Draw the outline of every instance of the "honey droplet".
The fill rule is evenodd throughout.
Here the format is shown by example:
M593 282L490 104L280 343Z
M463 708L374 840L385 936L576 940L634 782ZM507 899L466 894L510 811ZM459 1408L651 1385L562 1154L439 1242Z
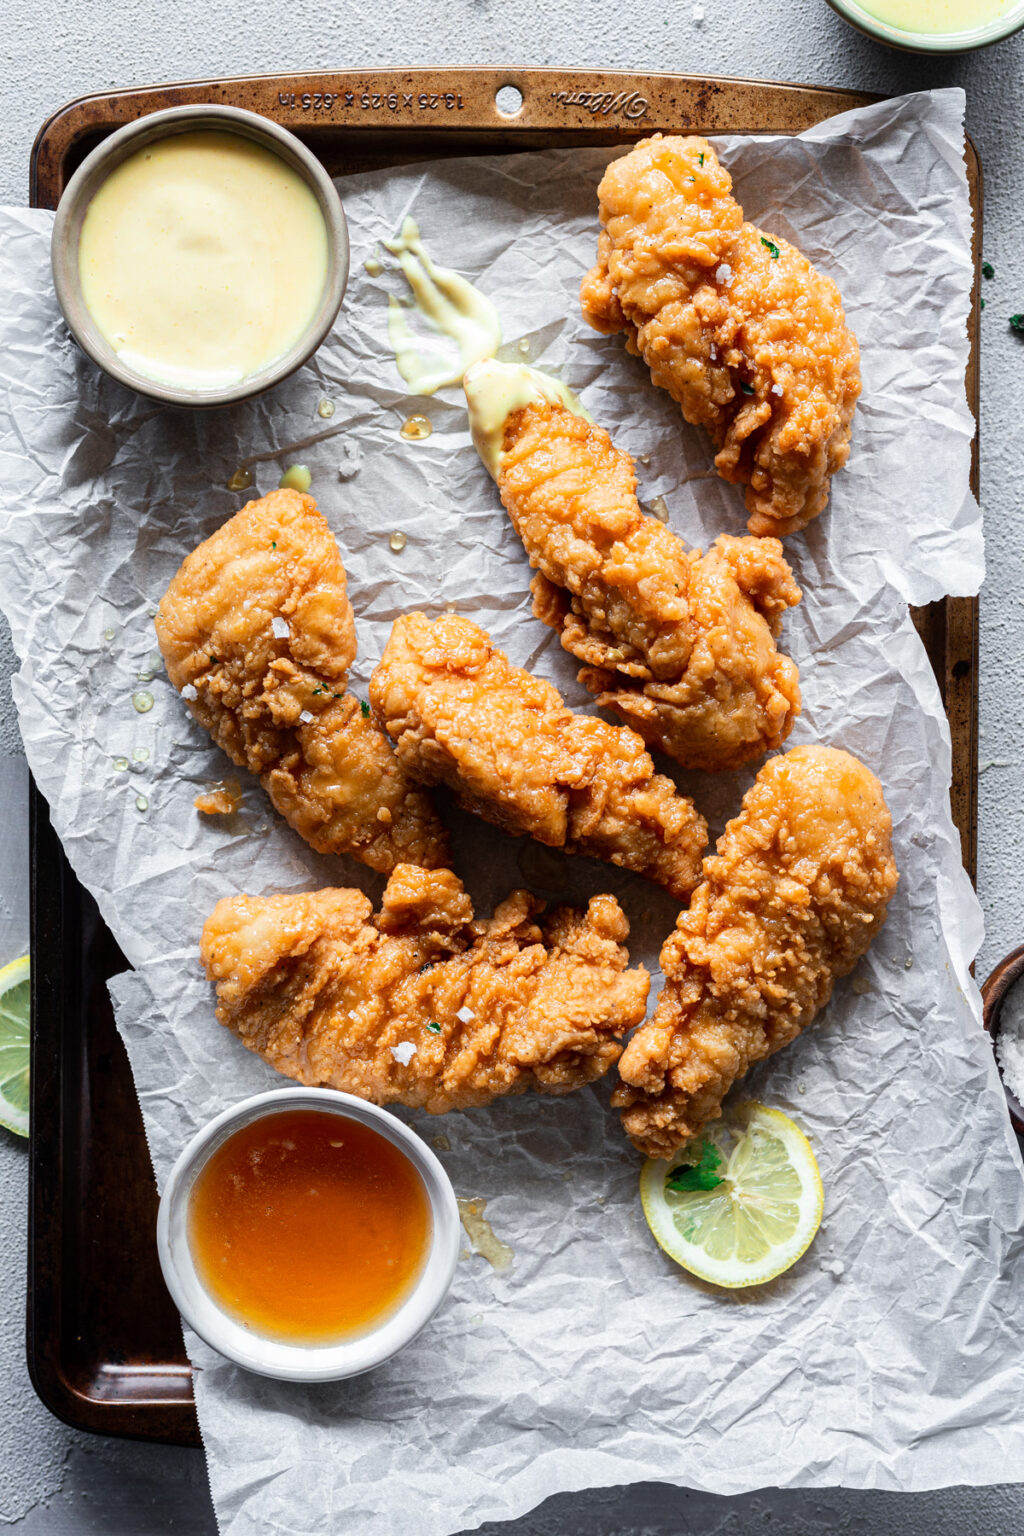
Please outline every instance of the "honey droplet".
M389 546L392 551L399 554L405 547L407 542L406 535L400 531L393 531L389 538Z
M148 810L149 806L149 802L147 797L141 794L136 797L135 804L137 809L141 812Z
M227 482L227 488L232 491L241 491L253 487L253 477L251 472L246 466L240 466L232 475Z
M486 1201L480 1198L467 1198L459 1197L457 1201L461 1222L474 1251L486 1259L499 1274L510 1269L514 1257L512 1248L497 1237L490 1223L483 1214L486 1208Z
M148 670L143 670L136 674L137 680L140 682L147 683L152 681L155 675L154 671Z
M127 771L129 764L127 757L123 756L118 756L113 759L113 766L116 772L121 772Z
M661 522L667 524L669 520L669 509L663 497L659 495L654 497L650 502L647 509L649 513Z
M134 761L138 763L143 763L149 760L150 754L149 750L144 747L136 747L133 751L132 756Z
M310 489L312 478L311 473L307 466L300 464L296 464L288 467L281 477L279 483L279 489L292 489L305 494Z
M431 420L423 415L413 415L404 422L401 428L401 435L404 439L417 441L427 439L433 431Z
M331 399L322 398L317 407L317 415L323 419L330 419L335 414L335 404Z
M638 461L645 466L649 466L651 462L651 458L649 454L640 454L638 457Z
M530 348L530 344L528 339L524 337L518 343L518 351L525 356L529 354Z
M103 632L103 638L110 643L115 637L115 630L109 626Z
M153 707L155 702L153 694L147 690L139 690L132 695L132 704L134 708L138 713L143 714L149 712Z
M440 1133L432 1138L432 1145L439 1150L448 1151L452 1148L448 1138L444 1133Z
M365 272L372 277L376 277L380 275L383 269L380 261L375 255L366 258L363 264Z

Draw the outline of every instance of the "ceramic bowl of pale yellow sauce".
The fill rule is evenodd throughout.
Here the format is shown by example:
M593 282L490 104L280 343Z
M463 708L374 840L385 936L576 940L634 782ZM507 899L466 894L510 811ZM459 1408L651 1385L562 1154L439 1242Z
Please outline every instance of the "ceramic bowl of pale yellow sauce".
M52 266L58 300L74 337L85 353L117 381L164 403L196 407L220 406L257 395L287 377L311 357L334 325L347 283L349 250L345 216L335 188L319 162L295 136L259 115L235 108L197 105L151 114L115 132L90 154L68 184L58 208L52 239Z
M948 53L970 51L1003 40L1024 27L1024 0L828 0L837 13L864 33L895 48L922 53Z

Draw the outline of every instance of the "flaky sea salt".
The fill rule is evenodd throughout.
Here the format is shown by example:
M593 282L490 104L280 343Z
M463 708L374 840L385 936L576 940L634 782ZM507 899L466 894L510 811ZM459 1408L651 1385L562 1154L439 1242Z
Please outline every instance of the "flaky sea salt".
M354 476L361 466L362 458L362 449L357 443L350 441L345 441L341 446L338 468L338 475L341 480L346 480Z
M272 631L275 638L286 638L290 636L290 626L286 620L278 616L272 617Z
M197 699L198 693L194 685L189 683L183 686L181 690L181 697L186 700L191 701Z
M996 1044L996 1055L1006 1087L1020 1103L1024 1104L1024 994L1024 989L1019 984L1010 994L1002 1010Z
M411 1042L403 1042L390 1048L393 1058L400 1063L404 1065L408 1064L416 1053L416 1046Z
M715 272L715 280L722 285L727 287L731 284L733 273L731 266L727 263L723 262L717 268Z
M464 1004L456 1013L456 1017L463 1023L467 1023L475 1018L475 1013Z
M771 387L771 392L773 395L782 396L783 392L782 386L777 383L773 383Z
M303 723L311 723L314 719L314 715L309 711L304 709L299 713L299 721Z
M703 4L695 4L692 8L692 17L695 23L699 25L705 20L705 10Z

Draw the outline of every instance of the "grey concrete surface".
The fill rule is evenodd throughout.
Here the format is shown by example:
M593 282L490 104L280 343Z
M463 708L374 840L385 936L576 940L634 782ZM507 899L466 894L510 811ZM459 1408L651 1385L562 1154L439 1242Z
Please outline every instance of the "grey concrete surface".
M957 83L968 91L968 123L983 160L986 190L985 253L997 271L985 289L982 361L982 459L990 570L982 606L980 858L979 887L989 927L978 976L1024 937L1024 880L1022 873L1024 726L1020 680L1024 658L1024 517L1019 488L1023 442L1018 410L1024 371L1024 339L1010 332L1006 317L1024 309L1023 37L976 55L930 60L892 52L854 33L820 0L703 0L704 21L696 23L691 0L636 0L622 9L576 0L394 0L384 5L293 0L287 5L87 0L60 9L41 0L5 0L0 10L0 64L6 81L0 151L0 201L25 202L29 153L35 132L49 113L73 96L115 86L256 72L369 65L506 64L609 67L728 74L852 87L890 93ZM161 1536L168 1531L200 1536L215 1529L201 1458L196 1453L93 1439L59 1426L35 1403L23 1364L25 1155L23 1147L0 1132L0 1517L26 1536ZM769 1493L729 1500L654 1487L560 1498L514 1526L487 1527L487 1535L545 1536L586 1530L590 1536L737 1536L780 1529L792 1536L876 1536L901 1530L907 1536L1015 1536L1024 1526L1024 1487L1009 1486L912 1496L859 1492ZM14 662L6 637L0 637L0 753L17 752L8 681ZM15 943L13 929L0 928L0 942ZM1024 1477L1024 1468L1007 1468L1007 1477Z

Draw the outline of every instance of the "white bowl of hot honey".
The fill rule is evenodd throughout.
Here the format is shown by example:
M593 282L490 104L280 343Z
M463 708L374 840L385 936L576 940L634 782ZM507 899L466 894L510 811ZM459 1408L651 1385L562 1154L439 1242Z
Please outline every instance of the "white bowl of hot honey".
M260 394L291 374L311 357L329 333L341 306L348 278L349 244L344 211L334 185L319 161L296 136L256 113L213 104L184 106L147 115L113 132L81 163L61 196L51 238L52 271L58 300L72 334L86 355L120 383L166 404L193 407L223 406Z
M158 1253L167 1287L187 1324L217 1352L255 1373L286 1380L311 1382L341 1379L368 1371L396 1354L422 1330L444 1299L453 1278L460 1242L459 1214L450 1180L433 1152L395 1116L365 1101L335 1090L294 1088L270 1091L248 1099L219 1115L192 1138L172 1170L161 1198L157 1228Z

